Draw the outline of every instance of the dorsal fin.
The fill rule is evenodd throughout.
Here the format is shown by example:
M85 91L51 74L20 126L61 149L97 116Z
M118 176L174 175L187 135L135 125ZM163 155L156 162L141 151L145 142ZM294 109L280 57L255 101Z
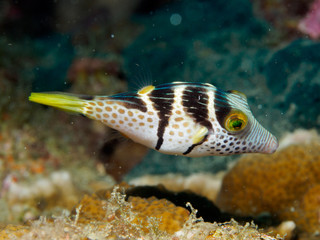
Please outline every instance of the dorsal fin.
M154 90L155 86L151 85L149 85L144 87L138 91L138 94L143 95L143 94L147 94Z

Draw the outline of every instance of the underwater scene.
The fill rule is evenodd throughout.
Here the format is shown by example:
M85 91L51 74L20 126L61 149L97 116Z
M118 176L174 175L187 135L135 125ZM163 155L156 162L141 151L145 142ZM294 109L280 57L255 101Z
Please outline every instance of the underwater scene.
M98 1L72 0L2 0L0 7L0 239L81 239L86 240L119 239L159 239L164 240L203 239L312 240L320 237L320 0L153 0L102 0Z

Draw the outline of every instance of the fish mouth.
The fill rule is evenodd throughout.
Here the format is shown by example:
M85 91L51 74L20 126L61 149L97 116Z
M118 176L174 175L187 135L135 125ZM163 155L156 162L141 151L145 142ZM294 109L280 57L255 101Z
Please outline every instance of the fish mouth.
M277 138L272 135L271 135L269 139L266 143L265 146L262 151L264 153L272 154L273 153L278 149L279 145Z

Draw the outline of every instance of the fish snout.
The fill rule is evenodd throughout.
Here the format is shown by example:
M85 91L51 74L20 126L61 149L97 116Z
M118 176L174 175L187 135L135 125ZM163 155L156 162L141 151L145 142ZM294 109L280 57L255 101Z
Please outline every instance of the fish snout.
M279 145L277 138L271 134L270 135L269 137L265 143L265 145L263 149L262 150L263 153L270 153L268 154L274 153L277 149Z

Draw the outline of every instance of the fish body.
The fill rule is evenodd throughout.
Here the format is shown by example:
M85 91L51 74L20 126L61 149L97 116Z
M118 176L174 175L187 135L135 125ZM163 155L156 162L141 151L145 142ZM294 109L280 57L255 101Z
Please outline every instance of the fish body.
M136 92L122 93L110 96L92 96L72 95L61 93L32 93L28 100L68 111L82 114L92 119L98 120L110 127L117 130L134 141L163 153L195 157L213 155L227 155L245 153L273 153L278 147L277 139L259 124L252 114L244 94L236 91L223 91L210 84L206 83L175 82L156 86L147 86Z

